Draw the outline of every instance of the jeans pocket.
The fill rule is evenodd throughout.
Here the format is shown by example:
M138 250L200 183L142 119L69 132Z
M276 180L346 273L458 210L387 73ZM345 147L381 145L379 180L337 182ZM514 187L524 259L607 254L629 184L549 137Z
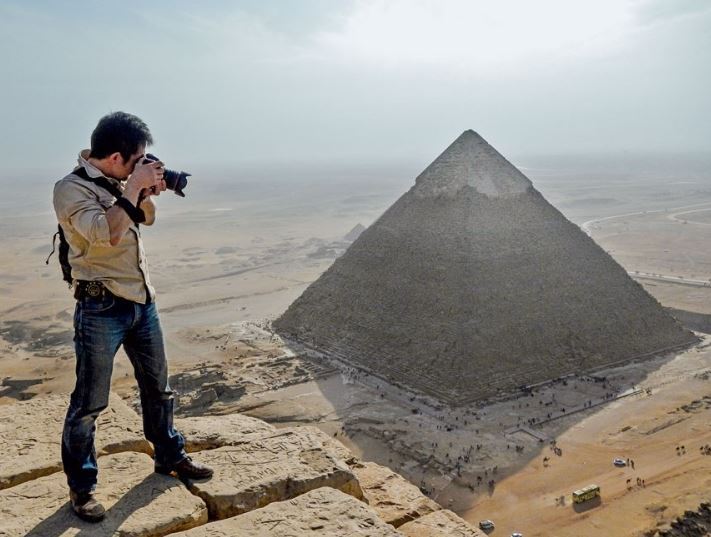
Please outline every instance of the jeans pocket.
M104 296L98 297L86 297L82 299L81 304L82 310L87 313L102 313L111 309L115 303L115 297L109 293L105 293Z

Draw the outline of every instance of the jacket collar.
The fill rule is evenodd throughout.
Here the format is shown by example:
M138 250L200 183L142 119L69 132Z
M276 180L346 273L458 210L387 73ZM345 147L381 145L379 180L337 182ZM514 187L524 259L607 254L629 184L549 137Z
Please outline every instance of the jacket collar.
M85 168L88 176L93 178L104 177L113 184L117 186L121 185L120 181L114 178L105 176L102 171L97 168L88 161L90 153L90 149L84 149L79 152L77 161L78 165L75 169L81 167Z

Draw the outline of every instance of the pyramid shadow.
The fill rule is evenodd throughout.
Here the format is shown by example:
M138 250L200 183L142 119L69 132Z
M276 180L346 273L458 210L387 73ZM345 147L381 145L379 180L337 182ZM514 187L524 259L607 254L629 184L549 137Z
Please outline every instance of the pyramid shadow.
M358 418L367 424L361 428L349 431L346 443L356 447L363 459L387 466L400 473L415 485L425 482L438 472L429 470L421 464L425 454L416 454L417 446L428 433L443 443L464 433L471 432L471 443L481 443L487 448L491 442L490 435L495 435L499 446L510 443L512 448L507 462L502 464L496 474L483 475L483 466L461 467L459 476L454 461L445 469L452 477L443 487L432 490L422 487L423 491L446 507L455 510L470 508L482 494L490 497L496 494L496 483L514 474L534 460L547 456L565 459L566 454L563 448L558 456L552 451L551 442L583 421L606 409L611 404L631 398L645 396L645 391L630 389L640 384L650 375L675 358L675 354L669 353L646 360L625 364L598 374L624 372L624 389L616 396L592 401L593 405L588 405L589 400L581 396L576 406L566 408L565 412L525 427L529 430L506 434L509 427L501 426L498 431L487 430L479 436L475 434L475 425L450 431L444 430L431 430L418 436L417 430L411 430L409 437L401 436L400 450L395 449L381 436L375 434L376 425L369 423L367 409L358 408ZM361 376L364 385L358 389L366 389L376 398L379 393L398 394L390 401L387 395L380 400L382 404L392 406L394 418L391 422L382 424L382 431L398 427L401 417L409 414L408 405L411 398L423 398L424 394L406 390L401 387L385 386L383 380L377 377L366 380ZM504 402L498 400L480 401L471 405L453 406L441 405L443 412L456 412L468 408L489 412L490 406L515 403L534 399L547 390L557 390L567 381L569 389L574 382L593 384L591 377L581 376L547 382L533 389L533 398L529 390L512 392ZM314 381L323 396L336 409L331 417L347 425L352 417L352 409L342 407L343 399L350 388L346 385L340 393L327 378ZM513 448L517 443L526 444L526 449L517 454ZM381 385L381 392L373 388L373 382ZM594 501L586 504L585 508L595 507ZM522 435L528 438L528 442L520 441ZM487 481L493 478L494 483L488 487ZM446 504L450 498L454 498L454 504ZM607 384L609 391L618 387ZM628 416L621 410L620 418ZM430 420L429 424L435 424L437 420ZM383 414L378 414L376 419L381 419ZM294 348L294 352L299 352L300 348ZM506 448L500 447L500 454ZM408 439L412 445L406 446ZM483 479L477 482L477 476ZM404 463L398 468L397 463Z

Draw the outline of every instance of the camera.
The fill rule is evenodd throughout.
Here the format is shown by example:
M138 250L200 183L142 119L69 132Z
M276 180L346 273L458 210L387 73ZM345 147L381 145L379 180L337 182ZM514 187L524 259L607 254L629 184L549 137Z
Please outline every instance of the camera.
M192 174L182 171L179 172L165 168L163 178L165 180L167 189L174 191L178 196L185 197L183 190L187 185L187 178ZM153 154L147 153L142 163L144 164L161 160Z

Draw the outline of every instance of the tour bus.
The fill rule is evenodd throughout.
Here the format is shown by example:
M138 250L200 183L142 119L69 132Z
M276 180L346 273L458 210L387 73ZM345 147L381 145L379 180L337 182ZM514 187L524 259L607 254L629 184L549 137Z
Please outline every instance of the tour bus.
M600 496L600 487L593 484L576 491L572 492L572 498L574 503L582 503L584 502Z

